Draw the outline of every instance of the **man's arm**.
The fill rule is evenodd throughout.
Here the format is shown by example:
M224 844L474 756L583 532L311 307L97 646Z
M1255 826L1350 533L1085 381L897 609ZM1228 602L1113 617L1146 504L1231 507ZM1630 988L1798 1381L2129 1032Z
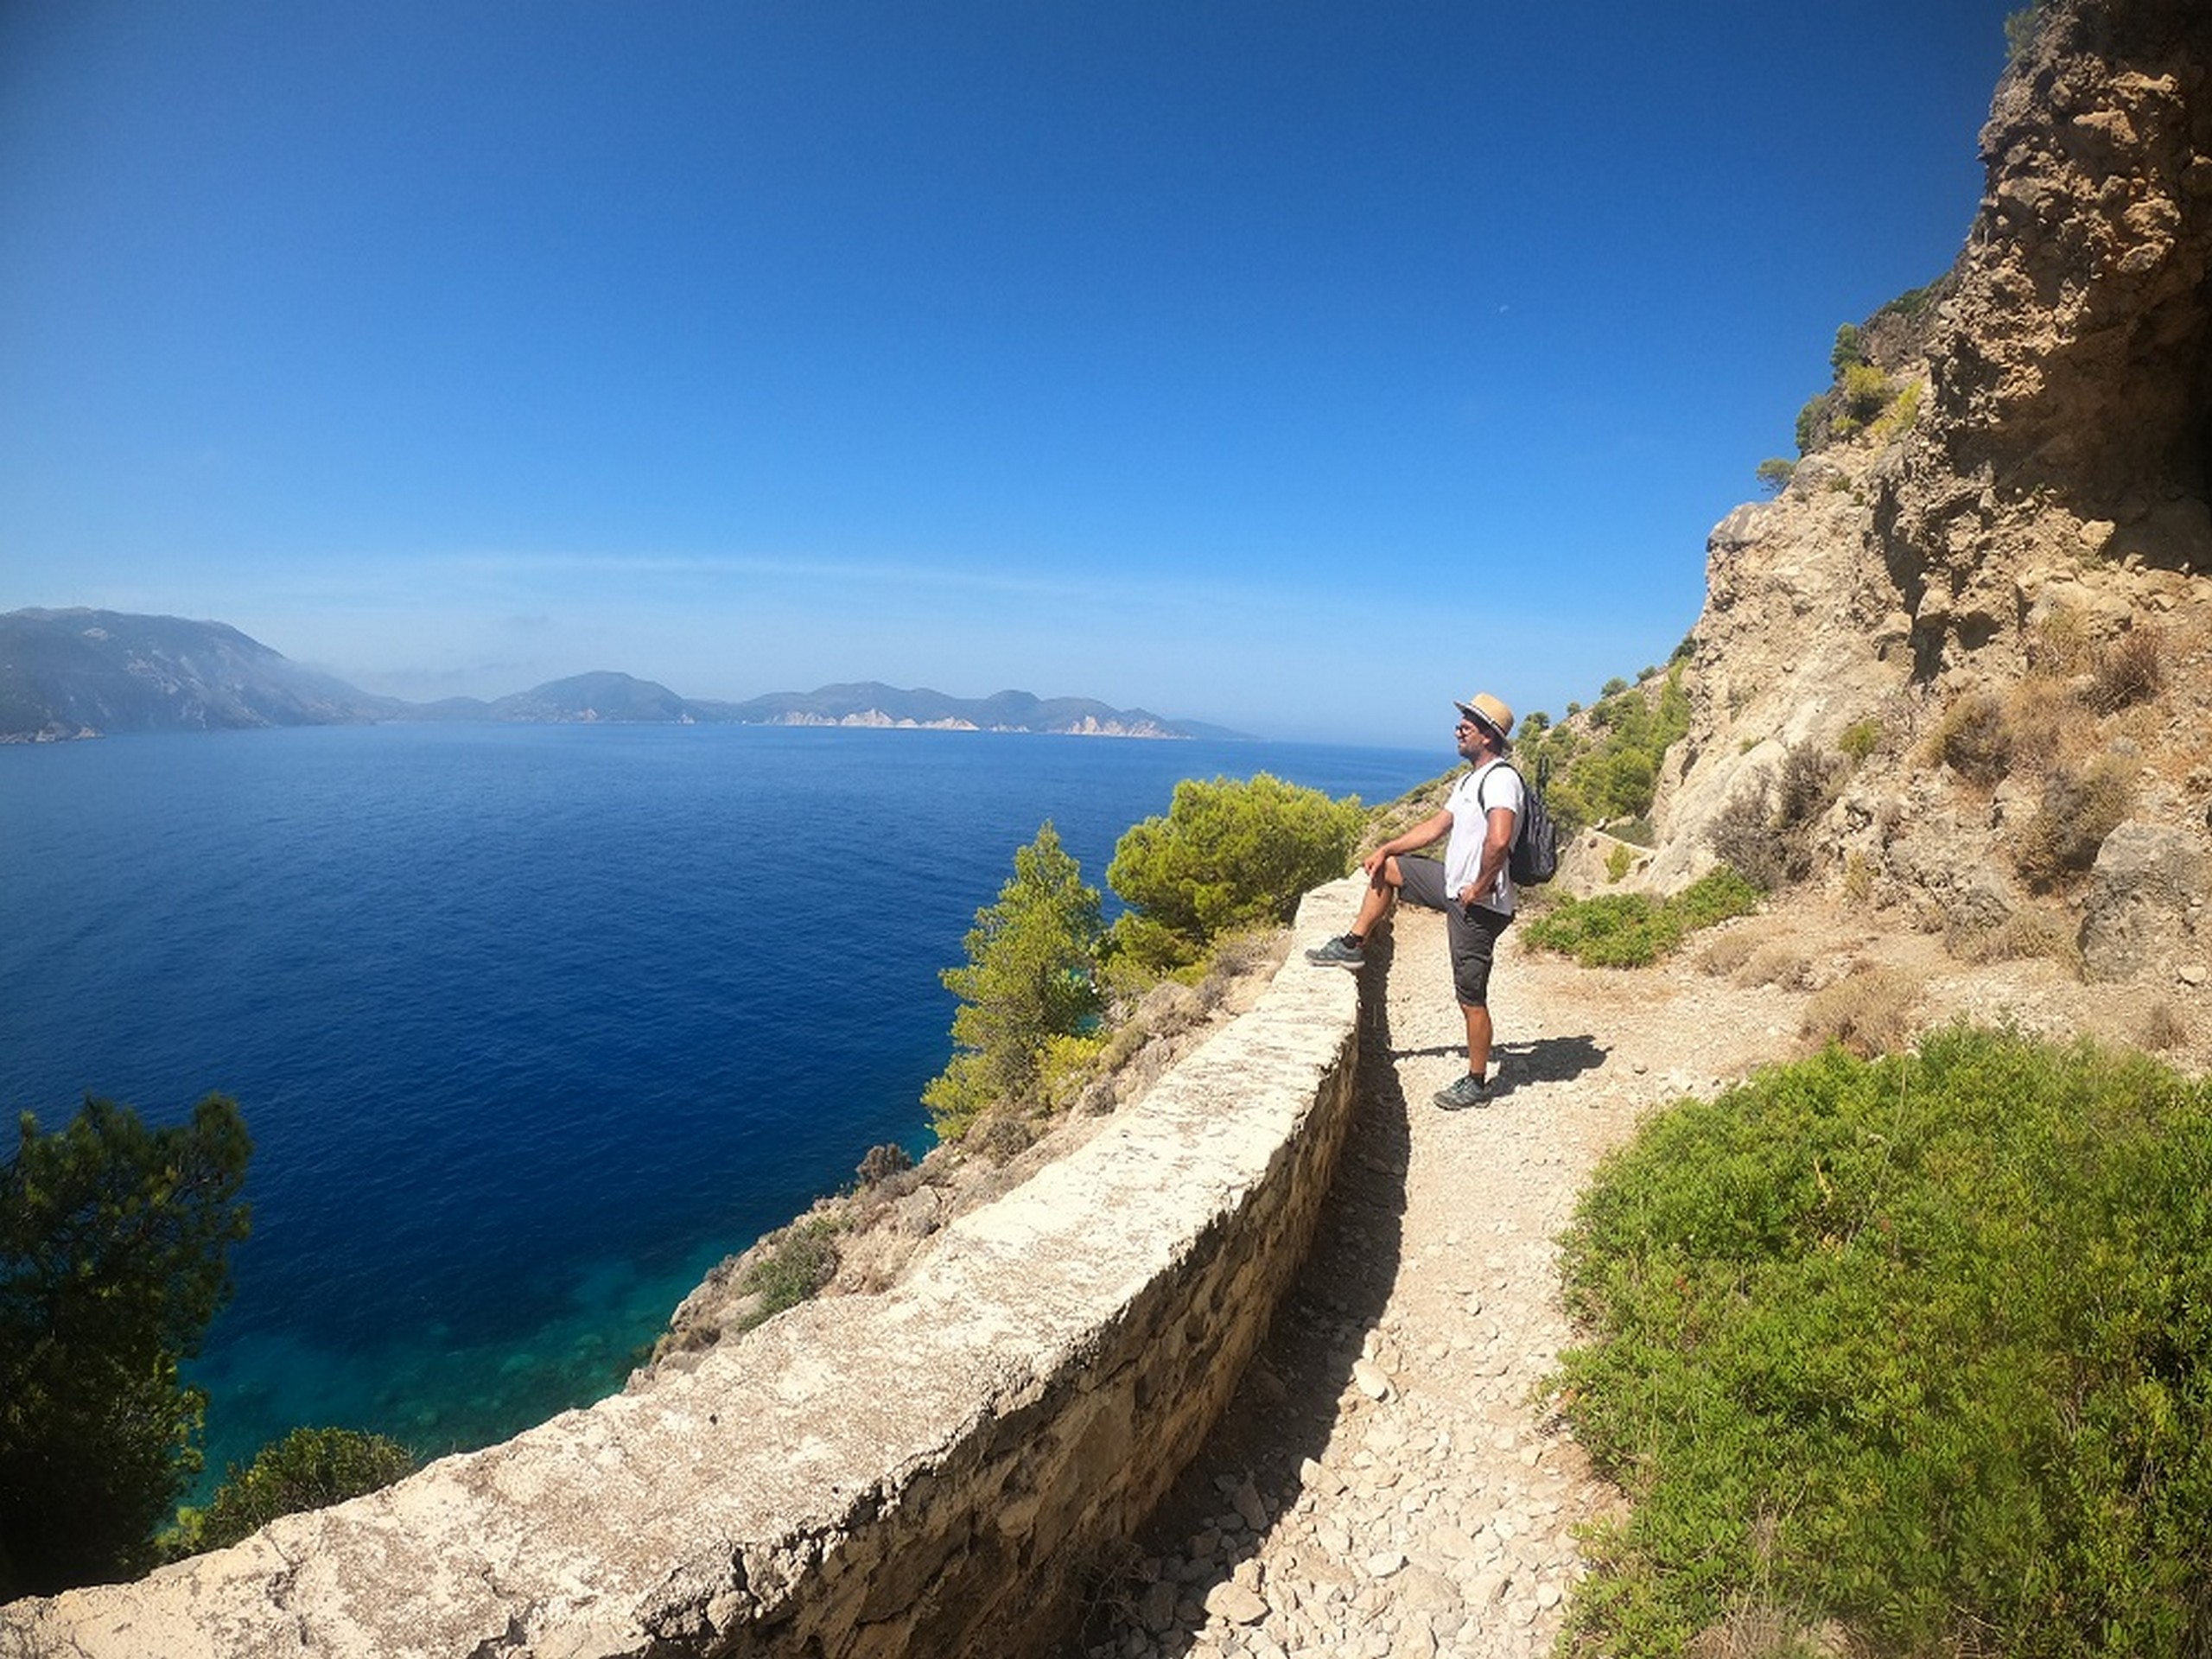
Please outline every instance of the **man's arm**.
M1363 868L1371 879L1377 878L1386 860L1432 844L1449 833L1454 817L1448 810L1440 809L1428 818L1378 847L1363 861Z

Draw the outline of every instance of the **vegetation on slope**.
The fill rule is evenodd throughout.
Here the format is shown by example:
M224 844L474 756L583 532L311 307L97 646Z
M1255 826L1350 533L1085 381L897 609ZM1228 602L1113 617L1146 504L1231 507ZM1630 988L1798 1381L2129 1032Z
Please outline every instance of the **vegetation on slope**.
M1618 1655L1681 1654L1701 1632L1766 1631L1759 1651L1812 1651L1804 1633L1840 1623L1857 1652L2141 1655L2202 1650L2212 1609L2202 1522L2212 1506L2212 1090L2141 1058L1961 1028L1929 1039L1918 1054L1867 1064L1834 1052L1662 1116L1602 1166L1566 1238L1567 1292L1593 1339L1562 1357L1558 1395L1586 1447L1636 1504L1593 1541L1599 1569L1580 1592L1569 1642L1573 1650Z
M1525 925L1525 938L1534 945L1571 956L1586 967L1623 968L1645 966L1673 952L1690 933L1758 908L1759 892L1734 871L1722 865L1678 893L1662 898L1644 893L1605 893L1586 899L1560 896Z
M944 984L962 1000L951 1028L956 1053L924 1096L940 1140L960 1141L985 1116L997 1118L1000 1144L1027 1142L1014 1127L1063 1107L1090 1076L1128 1056L1113 1038L1144 991L1165 977L1198 980L1225 942L1287 922L1302 893L1342 874L1365 813L1355 797L1337 800L1261 772L1248 779L1179 782L1168 812L1133 825L1118 841L1107 879L1128 907L1109 931L1103 925L1100 893L1086 885L1049 822L1015 858L1015 870L994 904L981 909L965 942L967 963L944 971Z

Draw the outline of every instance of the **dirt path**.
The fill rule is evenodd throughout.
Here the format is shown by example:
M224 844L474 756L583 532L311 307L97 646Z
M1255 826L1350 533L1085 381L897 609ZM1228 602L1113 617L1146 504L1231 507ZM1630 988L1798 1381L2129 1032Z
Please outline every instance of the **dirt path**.
M1462 1025L1450 993L1440 916L1408 911L1369 952L1357 1119L1308 1265L1223 1424L1143 1541L1141 1557L1098 1610L1077 1651L1096 1659L1169 1656L1466 1656L1548 1653L1582 1565L1571 1529L1614 1500L1533 1395L1569 1334L1558 1300L1555 1242L1595 1161L1653 1105L1729 1082L1787 1050L1803 1000L1769 987L1745 988L1682 963L1620 976L1592 973L1507 942L1494 993L1506 1092L1490 1108L1447 1114L1429 1097L1464 1068ZM1331 971L1292 960L1281 971Z

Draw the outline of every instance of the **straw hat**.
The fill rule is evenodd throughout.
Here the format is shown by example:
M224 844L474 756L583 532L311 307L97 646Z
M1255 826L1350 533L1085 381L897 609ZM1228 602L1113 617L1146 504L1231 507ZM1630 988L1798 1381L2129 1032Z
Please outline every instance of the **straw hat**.
M1510 707L1496 696L1488 693L1478 693L1467 701L1456 702L1455 706L1466 716L1489 729L1502 745L1510 746L1510 735L1515 717Z

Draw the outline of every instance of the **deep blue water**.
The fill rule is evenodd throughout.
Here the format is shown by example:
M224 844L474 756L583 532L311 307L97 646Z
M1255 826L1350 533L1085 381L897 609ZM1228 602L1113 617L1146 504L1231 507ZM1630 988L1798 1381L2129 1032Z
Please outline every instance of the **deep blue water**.
M397 726L140 737L0 750L0 1106L59 1128L88 1090L175 1122L209 1090L237 1097L253 1137L253 1236L234 1255L237 1291L189 1374L207 1390L210 1477L296 1425L337 1423L387 1432L429 1454L488 1442L611 1389L708 1267L849 1179L872 1144L930 1144L918 1090L947 1059L952 1001L937 978L1046 817L1096 886L1122 830L1166 809L1178 779L1260 772L1379 802L1448 768L1451 754L1287 745L1126 741L995 734L697 727Z

